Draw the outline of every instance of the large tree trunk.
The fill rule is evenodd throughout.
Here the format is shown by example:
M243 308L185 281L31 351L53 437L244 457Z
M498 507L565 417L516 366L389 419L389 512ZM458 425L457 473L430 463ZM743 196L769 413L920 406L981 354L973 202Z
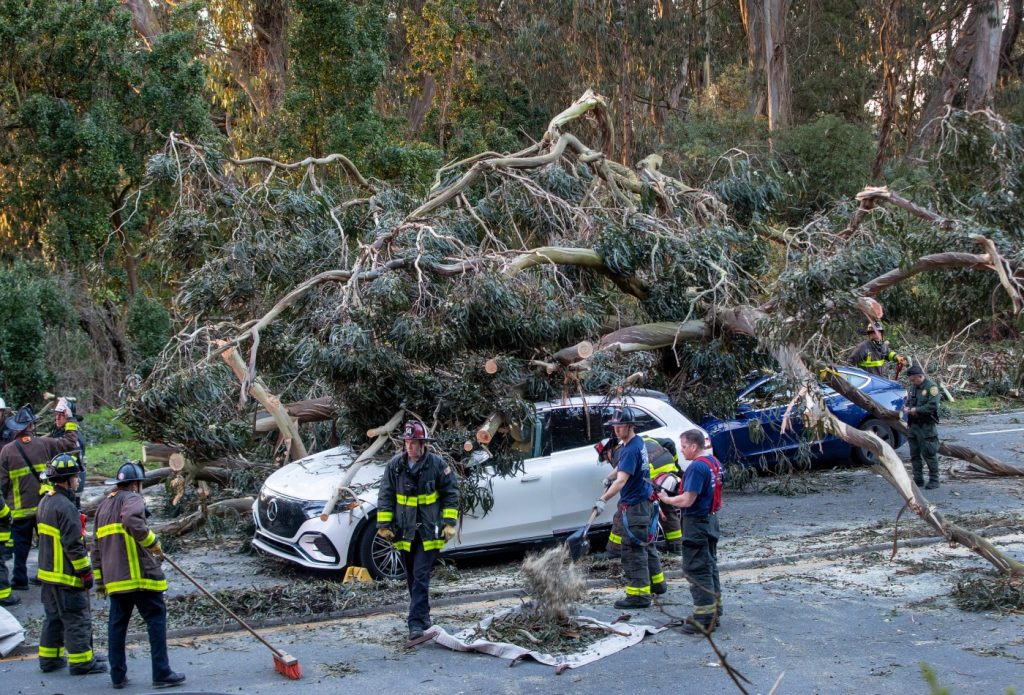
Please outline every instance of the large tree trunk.
M769 130L774 131L788 126L791 122L792 96L786 51L786 18L790 0L762 0L764 9L764 29Z
M1011 59L1014 47L1018 38L1024 12L1024 0L1009 0L1009 11L1007 23L1003 30L1000 47L999 62L999 84L1006 84L1012 77L1019 77L1018 72Z
M993 100L993 92L998 74L1001 42L1001 25L1003 14L1003 0L990 0L987 12L979 22L977 43L968 78L968 88L966 106L967 110L977 110L991 107Z
M130 11L132 18L132 25L137 34L143 39L148 46L152 46L156 37L165 31L162 21L161 15L166 15L166 6L163 0L159 3L160 11L154 5L152 0L122 0L124 6Z
M759 0L739 0L739 10L746 38L748 54L747 65L747 82L749 98L748 105L748 113L754 117L767 115L766 107L767 103L765 91L765 49L763 7Z

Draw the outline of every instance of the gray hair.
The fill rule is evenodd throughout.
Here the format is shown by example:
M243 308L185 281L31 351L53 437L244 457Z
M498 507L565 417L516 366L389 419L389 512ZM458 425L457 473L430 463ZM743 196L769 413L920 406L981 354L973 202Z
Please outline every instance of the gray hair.
M684 432L680 435L680 439L691 444L696 445L703 449L705 441L705 437L704 433L697 429L692 429Z

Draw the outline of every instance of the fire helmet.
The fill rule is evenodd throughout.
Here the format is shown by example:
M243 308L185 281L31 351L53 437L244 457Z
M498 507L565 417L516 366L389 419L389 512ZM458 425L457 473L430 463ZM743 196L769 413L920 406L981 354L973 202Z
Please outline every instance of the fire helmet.
M12 433L17 434L23 431L38 420L30 405L26 405L18 410L16 414L8 418L5 423L5 427Z
M655 477L654 482L655 489L663 491L671 496L679 495L680 481L679 477L671 473L662 473Z
M870 335L873 331L877 331L880 334L884 333L885 330L883 325L878 321L870 321L862 331L862 335Z
M105 484L121 484L146 480L145 471L142 465L130 461L126 461L120 466L114 479L105 481Z
M435 441L434 439L428 436L425 426L420 420L410 420L405 423L402 439L405 441L422 441L426 442Z
M75 477L82 471L78 458L71 453L61 453L54 457L47 465L44 475L46 480L58 482L65 481Z
M634 409L630 407L624 407L617 410L610 419L604 423L606 426L625 425L634 425L637 421L637 415Z

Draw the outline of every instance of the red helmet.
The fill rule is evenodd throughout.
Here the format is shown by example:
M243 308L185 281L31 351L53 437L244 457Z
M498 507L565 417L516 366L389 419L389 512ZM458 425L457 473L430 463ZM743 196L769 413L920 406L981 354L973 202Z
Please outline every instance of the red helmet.
M403 441L436 441L428 436L424 424L418 420L410 420L405 423L403 434Z
M614 453L617 448L619 443L617 437L609 437L598 442L594 447L598 455L599 461L607 461L611 462L610 458Z

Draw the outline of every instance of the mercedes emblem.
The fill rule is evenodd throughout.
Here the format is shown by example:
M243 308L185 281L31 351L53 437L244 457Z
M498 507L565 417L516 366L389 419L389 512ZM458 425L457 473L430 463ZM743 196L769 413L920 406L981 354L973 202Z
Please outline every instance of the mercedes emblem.
M268 507L267 512L267 516L268 520L272 522L276 520L278 514L277 499L272 499Z

